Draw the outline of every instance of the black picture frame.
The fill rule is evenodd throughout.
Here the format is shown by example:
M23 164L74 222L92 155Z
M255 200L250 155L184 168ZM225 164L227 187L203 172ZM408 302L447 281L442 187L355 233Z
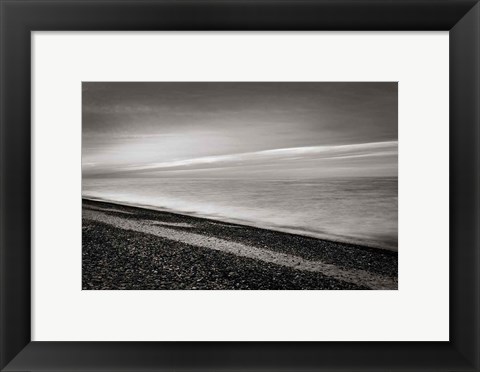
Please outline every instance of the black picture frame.
M284 371L339 370L480 371L479 339L479 212L480 22L480 6L477 0L217 0L99 0L0 0L1 51L0 184L0 245L1 249L0 368L4 371L165 371L272 370ZM31 342L31 335L31 125L31 32L39 30L273 30L449 30L450 51L450 342Z

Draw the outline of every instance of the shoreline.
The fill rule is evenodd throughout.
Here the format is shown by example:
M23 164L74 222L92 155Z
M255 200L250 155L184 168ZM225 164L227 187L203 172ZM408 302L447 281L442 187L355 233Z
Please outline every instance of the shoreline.
M170 213L182 216L203 219L211 221L255 228L263 230L272 231L327 241L332 243L347 244L359 247L384 251L398 253L398 247L387 247L378 245L370 242L345 238L335 239L335 235L318 233L305 230L279 226L269 226L255 223L248 221L232 218L209 216L202 215L198 213L178 211L165 208L119 201L114 201L101 198L89 197L82 196L82 200L96 202L111 204L121 206L165 213Z
M350 244L334 242L298 235L174 213L82 199L82 289L291 289L398 289L398 254L394 252Z

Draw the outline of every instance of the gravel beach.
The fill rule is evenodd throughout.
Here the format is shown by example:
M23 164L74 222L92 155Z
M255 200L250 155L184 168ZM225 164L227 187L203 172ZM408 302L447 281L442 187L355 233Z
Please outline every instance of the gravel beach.
M398 257L397 252L329 241L297 235L166 212L83 199L82 238L82 289L87 290L109 290L198 289L245 290L249 289L268 290L292 289L341 290L375 289L389 290L398 288Z

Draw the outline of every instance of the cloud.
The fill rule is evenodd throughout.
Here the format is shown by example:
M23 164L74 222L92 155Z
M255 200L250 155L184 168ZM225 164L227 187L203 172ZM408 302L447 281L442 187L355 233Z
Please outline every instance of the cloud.
M155 108L150 105L142 104L121 104L99 105L92 104L88 105L83 105L83 113L103 114L110 115L124 115L126 114L131 115L138 114L151 113L155 112Z
M163 162L148 164L142 164L132 165L124 168L124 170L133 171L152 171L192 169L202 169L216 167L227 167L265 164L283 162L291 160L314 160L347 159L396 155L398 152L398 141L386 141L384 142L379 142L355 144L330 146L316 146L284 148L242 153L213 156L209 156Z

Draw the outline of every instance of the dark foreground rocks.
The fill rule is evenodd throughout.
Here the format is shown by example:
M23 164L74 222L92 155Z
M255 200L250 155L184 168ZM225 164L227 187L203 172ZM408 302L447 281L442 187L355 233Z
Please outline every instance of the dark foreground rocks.
M201 247L194 246L148 234L118 228L114 226L84 218L82 229L82 288L86 290L108 290L201 289L240 290L255 289L259 290L308 289L326 290L345 289L369 289L359 285L348 283L328 277L320 273L307 272ZM397 278L397 253L375 249L325 241L313 238L237 225L169 213L84 200L84 208L98 209L99 213L106 213L116 217L141 220L159 221L168 224L171 228L242 243L261 248L299 256L308 260L321 260L345 269L357 269L388 277Z

